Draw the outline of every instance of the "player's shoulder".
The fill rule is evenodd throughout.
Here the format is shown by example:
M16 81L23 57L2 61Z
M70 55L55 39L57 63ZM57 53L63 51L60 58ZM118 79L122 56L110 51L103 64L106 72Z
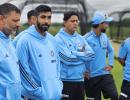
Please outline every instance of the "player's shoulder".
M93 36L92 32L87 32L89 33L86 33L83 37L86 39L92 36Z
M121 43L121 46L128 45L130 45L130 37L126 39Z

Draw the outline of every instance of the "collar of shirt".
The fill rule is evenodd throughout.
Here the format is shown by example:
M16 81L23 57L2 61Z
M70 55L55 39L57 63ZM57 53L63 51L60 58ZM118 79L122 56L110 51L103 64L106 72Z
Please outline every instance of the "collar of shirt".
M99 44L100 42L101 47L104 47L102 48L106 47L107 43L107 39L105 34L103 33L101 33L98 37L94 31L91 31L91 34L93 34L93 36L98 38L99 40Z
M69 33L65 32L64 28L61 28L60 33L61 33L68 37L76 37L77 35L76 31L74 34L70 35Z
M93 36L98 37L103 36L101 35L104 33L102 33L98 36L96 34L92 29L91 34L93 34Z
M1 30L0 33L0 38L6 40L6 42L9 42L10 40L10 38L5 35Z
M35 25L31 25L33 26L30 26L28 31L29 31L30 34L37 38L41 40L44 39L46 39L47 35L47 31L44 36L39 33L36 29Z

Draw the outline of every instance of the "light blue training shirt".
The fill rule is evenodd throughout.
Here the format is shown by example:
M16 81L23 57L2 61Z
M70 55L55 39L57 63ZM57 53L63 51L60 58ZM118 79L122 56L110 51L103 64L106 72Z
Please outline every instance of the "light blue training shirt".
M120 58L124 60L125 60L125 64L123 68L124 70L123 69L124 74L123 72L124 76L123 74L124 77L124 80L126 80L130 82L130 38L127 39L121 44L118 55L118 58Z
M62 81L76 81L74 82L78 81L81 82L79 81L84 81L83 73L87 70L86 69L85 62L89 62L90 60L94 59L94 53L90 46L88 44L83 37L79 34L75 32L75 33L71 35L65 32L64 29L65 28L61 28L59 32L56 34L55 38L59 47L59 55L61 59L61 77Z
M13 45L11 40L2 32L0 32L0 100L21 100L21 82L19 68L18 61L15 49Z
M47 32L46 32L45 36L42 36L36 29L34 25L33 25L27 29L18 42L16 48L19 60L20 60L20 69L22 80L22 87L23 85L22 93L25 97L26 96L31 99L36 100L60 100L62 95L62 87L63 89L62 83L60 79L60 75L59 70L60 72L59 59L58 54L55 45L54 37ZM27 33L29 34L26 34Z
M84 36L85 39L91 47L95 53L95 60L91 61L89 65L88 65L89 67L90 77L94 77L107 74L110 74L110 72L105 70L105 68L107 65L113 66L114 60L114 50L108 38L105 33L102 33L98 36L92 31L88 33ZM106 62L107 54L108 56L108 64Z

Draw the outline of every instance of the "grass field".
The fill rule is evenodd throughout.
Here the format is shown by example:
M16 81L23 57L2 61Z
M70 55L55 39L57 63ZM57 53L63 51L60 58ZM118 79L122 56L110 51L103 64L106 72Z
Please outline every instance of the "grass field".
M117 60L115 60L114 69L113 67L112 73L114 77L117 88L119 94L120 91L121 84L122 82L123 72L121 71L123 71L122 67Z
M123 68L119 62L115 59L113 71L112 69L112 73L114 77L117 88L118 90L118 94L120 92L121 82L122 84L123 71L122 73L123 69ZM115 57L119 56L118 55L118 51L120 44L112 42L113 48L114 46L114 52L115 50L114 54L115 52Z

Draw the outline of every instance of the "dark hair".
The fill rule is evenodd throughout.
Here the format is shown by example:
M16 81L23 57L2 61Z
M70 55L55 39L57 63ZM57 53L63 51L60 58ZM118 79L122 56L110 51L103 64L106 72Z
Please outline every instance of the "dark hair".
M0 4L0 15L2 15L2 11L1 6Z
M94 28L98 28L99 26L99 24L92 24L93 29Z
M41 12L52 12L50 7L46 5L39 5L39 6L35 8L35 14L36 18Z
M95 28L99 27L99 24L92 24L92 27ZM106 22L101 22L103 23L99 23L102 24ZM92 21L92 23L93 23L93 22Z
M1 5L0 6L0 14L3 15L8 15L10 12L15 11L17 13L21 13L20 9L19 9L14 5L10 3L5 3Z
M64 16L63 20L66 21L72 16L74 15L78 17L79 20L79 17L78 12L73 11L69 11L65 13L64 12Z
M35 16L34 10L30 10L27 14L27 18L29 19L33 16Z

